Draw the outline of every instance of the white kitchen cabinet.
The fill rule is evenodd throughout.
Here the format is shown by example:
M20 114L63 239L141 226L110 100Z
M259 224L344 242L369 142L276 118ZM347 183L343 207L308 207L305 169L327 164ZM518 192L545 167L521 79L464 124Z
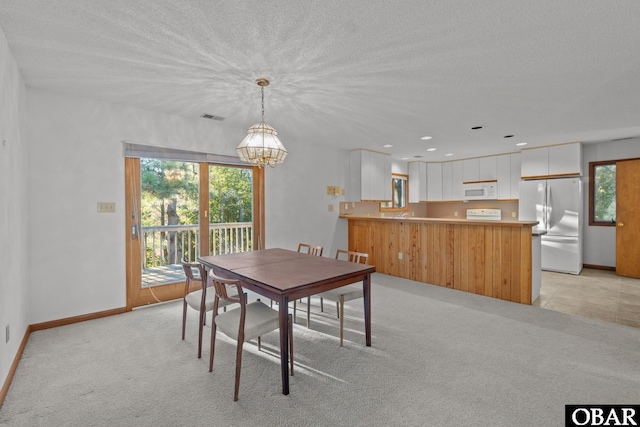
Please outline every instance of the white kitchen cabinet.
M521 176L524 180L529 177L547 177L549 172L548 163L548 159L549 147L538 147L540 148L525 149L521 150Z
M511 187L510 192L510 199L519 199L519 182L521 178L521 153L510 153L511 167L511 176L510 183Z
M477 182L479 179L479 158L473 158L469 159L463 159L463 182Z
M427 201L443 201L442 170L442 163L427 163Z
M511 154L500 155L496 156L497 164L497 173L498 199L518 199L520 175L520 153L513 153Z
M567 144L557 145L548 147L549 163L549 176L577 174L582 177L582 143L571 143Z
M427 200L427 164L424 162L411 162L408 164L409 180L408 184L409 188L409 203L416 203Z
M497 180L497 161L496 156L489 156L477 158L467 159L463 160L463 182L495 181Z
M574 143L565 144L527 149L521 150L521 175L522 179L561 176L582 176L582 144L578 142Z
M464 182L463 171L464 165L463 160L452 161L452 200L464 200L463 180Z
M453 162L443 162L442 165L442 200L445 201L453 200Z
M497 164L497 185L498 193L497 195L498 199L511 199L511 158L510 154L496 156Z
M497 156L479 157L479 170L478 181L493 181L498 179L497 172Z
M364 150L352 150L350 154L349 187L349 201L391 201L391 157L385 154Z

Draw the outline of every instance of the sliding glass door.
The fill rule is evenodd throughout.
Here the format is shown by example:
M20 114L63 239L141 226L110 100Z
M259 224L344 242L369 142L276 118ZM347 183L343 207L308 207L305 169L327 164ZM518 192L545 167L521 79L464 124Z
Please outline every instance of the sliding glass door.
M180 298L184 291L184 276L180 260L196 262L199 255L232 253L253 250L262 239L262 170L244 167L148 158L126 158L127 264L127 308Z

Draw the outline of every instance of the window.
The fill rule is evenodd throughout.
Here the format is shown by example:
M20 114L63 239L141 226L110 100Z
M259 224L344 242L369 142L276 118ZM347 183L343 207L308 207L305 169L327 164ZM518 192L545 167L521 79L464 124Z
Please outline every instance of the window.
M607 161L605 162L591 162L589 165L589 225L598 226L614 226L616 221L616 161Z
M409 209L407 201L408 199L408 176L400 174L393 174L391 183L392 187L392 201L384 202L380 202L380 211L406 211Z

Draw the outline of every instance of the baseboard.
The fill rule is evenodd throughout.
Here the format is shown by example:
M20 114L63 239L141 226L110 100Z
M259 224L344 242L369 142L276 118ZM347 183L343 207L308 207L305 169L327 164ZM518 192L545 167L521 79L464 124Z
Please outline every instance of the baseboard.
M26 331L8 374L0 392L0 409L2 406L21 358L31 332L86 321L124 313L127 311L125 307L77 316L52 321L29 325Z
M17 369L18 365L31 332L31 327L27 327L27 329L22 340L21 344L19 348L9 371L7 377L3 386L0 392L0 410L7 394L14 375Z
M587 264L583 264L583 268L597 269L601 270L616 271L616 267L614 266L606 266Z
M60 319L52 321L39 323L30 325L31 331L36 331L81 322L124 313L127 311L125 307L114 309L72 317Z

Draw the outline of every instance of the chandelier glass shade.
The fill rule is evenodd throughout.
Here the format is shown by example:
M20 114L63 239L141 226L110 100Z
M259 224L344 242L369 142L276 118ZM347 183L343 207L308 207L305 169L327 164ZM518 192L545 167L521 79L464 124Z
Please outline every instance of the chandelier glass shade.
M262 99L262 121L249 128L247 135L237 148L237 152L241 160L256 166L260 167L268 165L274 167L278 164L283 162L287 154L287 151L277 136L276 130L264 121L264 87L269 84L269 80L261 78L255 81L261 87Z

